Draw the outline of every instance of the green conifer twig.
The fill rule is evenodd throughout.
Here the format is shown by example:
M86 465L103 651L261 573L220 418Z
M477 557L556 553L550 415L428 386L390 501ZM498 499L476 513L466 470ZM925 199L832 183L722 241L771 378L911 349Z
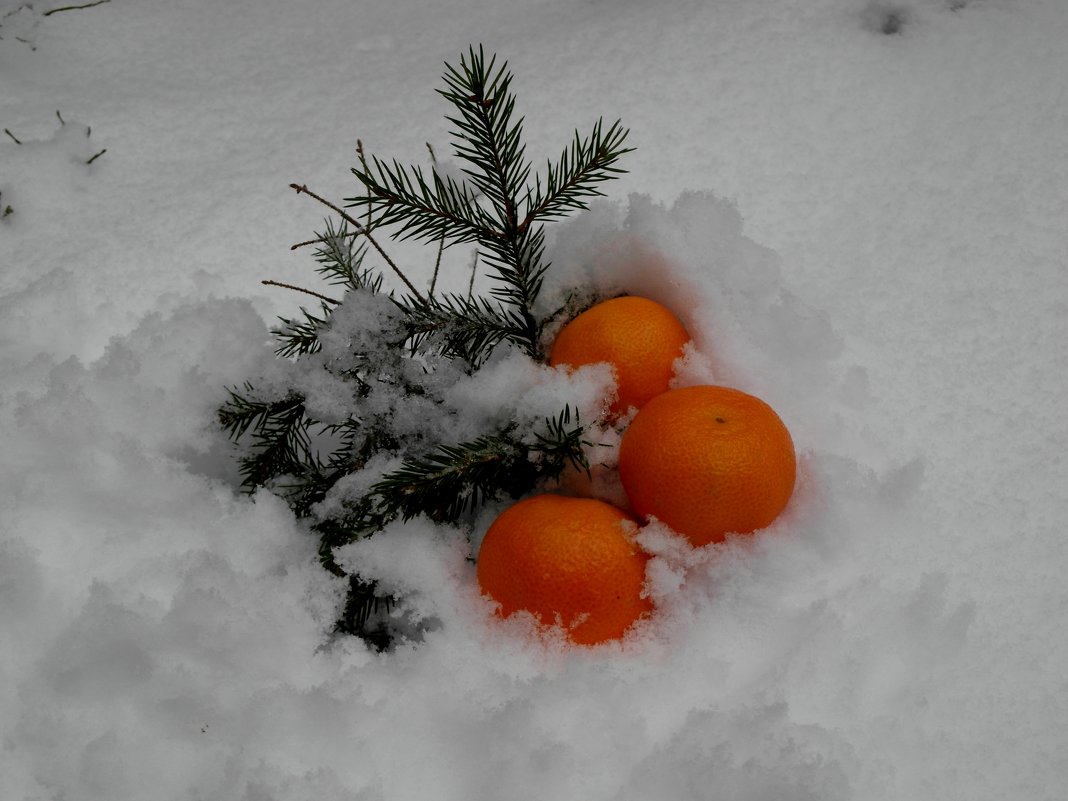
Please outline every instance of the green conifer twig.
M575 423L571 426L572 410L566 407L557 417L546 419L544 433L538 431L531 440L520 437L516 424L510 424L499 432L454 445L440 445L423 456L406 459L401 467L389 473L371 488L371 493L379 497L378 506L390 515L398 515L406 520L425 513L438 522L453 522L466 511L502 494L517 498L534 488L540 480L557 477L568 464L588 470L589 466L583 450L585 430L575 413Z
M615 163L631 149L623 147L628 131L617 121L605 130L600 120L585 140L577 134L555 165L549 161L545 182L535 175L533 187L527 185L533 170L526 160L522 136L523 119L514 120L515 99L511 91L512 76L505 63L497 67L495 57L487 61L483 50L471 48L457 66L445 64L446 88L438 92L455 107L455 114L446 118L453 123L454 153L463 164L464 183L439 174L435 163L428 177L421 168L367 157L358 142L360 166L351 170L365 190L363 195L345 199L349 207L362 207L378 226L397 226L396 237L439 242L442 247L476 241L498 285L490 292L514 312L515 328L505 336L485 336L481 341L490 348L506 340L523 348L532 358L538 358L542 326L533 310L548 264L544 263L544 233L538 222L561 217L570 210L584 208L589 197L602 194L596 185L623 172ZM478 354L473 364L483 360L486 354Z
M348 593L336 631L358 635L378 647L386 647L393 633L381 616L395 601L371 580L345 571L335 558L335 548L385 529L391 522L424 515L437 522L457 522L487 499L522 497L570 467L588 470L586 430L569 405L538 427L514 420L464 442L437 445L428 427L402 436L394 427L395 409L411 401L416 414L437 405L443 422L464 411L447 406L435 380L421 380L448 360L461 361L473 373L498 346L508 344L539 360L542 328L561 311L540 318L535 307L547 269L543 223L584 207L603 182L617 176L627 132L618 121L606 128L599 119L588 137L576 137L541 179L527 162L508 69L472 46L455 67L446 63L444 96L452 105L454 155L462 162L462 179L441 174L432 145L430 170L368 156L357 139L355 174L364 194L345 200L349 208L363 208L363 223L301 184L289 185L331 209L343 222L327 218L325 232L292 248L315 245L316 270L328 284L343 286L343 300L282 282L263 281L316 296L321 308L281 322L272 332L278 341L277 355L297 360L323 350L320 336L350 292L379 294L383 273L362 267L368 241L410 290L406 297L357 298L375 329L351 334L350 352L332 345L329 357L316 364L352 389L348 418L326 424L309 416L302 392L291 388L272 398L259 395L247 381L218 411L219 422L234 440L248 440L239 465L246 489L265 486L283 497L319 538L319 561L332 575L348 578ZM437 254L427 296L422 295L383 250L372 231L389 226L393 238L435 243ZM476 243L466 294L436 293L444 248L463 242ZM349 488L332 495L339 482L381 456L400 459L400 467L384 474L360 494ZM480 260L493 284L485 297L475 295L474 284ZM569 296L565 310L581 300Z
M275 351L276 355L285 358L316 353L321 350L321 343L319 339L319 331L329 320L331 311L329 306L322 302L321 317L316 316L302 306L300 310L304 317L303 320L279 317L282 328L271 329L280 343Z
M372 293L381 291L383 275L363 266L363 261L366 254L366 247L362 244L356 246L356 238L343 221L340 227L335 228L334 222L329 218L325 221L326 231L320 238L321 247L316 249L314 256L319 265L315 270L330 284L341 285L348 290L369 289Z

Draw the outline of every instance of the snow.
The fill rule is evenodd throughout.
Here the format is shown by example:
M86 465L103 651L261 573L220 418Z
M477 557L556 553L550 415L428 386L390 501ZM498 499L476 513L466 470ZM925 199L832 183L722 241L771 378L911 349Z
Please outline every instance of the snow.
M586 3L461 1L434 7L411 2L114 2L45 16L46 4L0 1L0 123L23 143L0 137L0 262L0 795L5 799L743 799L1063 799L1068 792L1067 590L1068 306L1064 188L1068 183L1068 6L1059 0ZM408 615L427 624L421 639L384 654L326 636L342 591L317 563L314 544L277 497L236 491L236 465L211 416L231 385L276 370L267 329L308 299L258 283L264 277L314 287L312 259L289 248L321 224L320 207L286 187L296 180L335 200L352 194L355 137L378 155L425 162L425 141L447 151L439 68L474 40L511 62L532 157L554 156L575 128L622 116L637 147L605 203L551 231L547 305L575 284L643 292L675 308L696 337L679 381L728 383L767 399L788 425L800 451L800 486L784 517L756 537L694 552L657 526L643 532L658 613L623 643L582 650L532 636L528 620L495 621L475 586L464 532L416 519L341 553L409 597ZM568 378L514 356L448 391L477 415L547 416L564 396L590 409L604 374ZM433 254L406 246L395 254L425 286ZM468 261L458 255L444 275L451 288L466 289ZM498 509L486 508L476 525L475 542ZM325 384L318 400L327 411L338 403Z

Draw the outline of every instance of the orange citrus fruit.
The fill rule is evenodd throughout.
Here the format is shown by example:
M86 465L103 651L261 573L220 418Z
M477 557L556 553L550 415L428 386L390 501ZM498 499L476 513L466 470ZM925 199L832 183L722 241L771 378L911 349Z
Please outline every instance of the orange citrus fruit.
M653 397L666 391L673 374L673 363L683 353L683 346L692 339L682 324L671 311L655 301L639 297L627 296L601 302L576 317L563 327L552 346L549 362L551 366L566 365L574 368L606 361L612 365L616 374L618 397L611 407L613 416L623 415L631 405L640 408Z
M476 574L482 591L500 604L499 614L506 617L522 609L530 612L544 624L562 623L573 643L590 644L621 637L630 625L653 607L642 595L647 555L638 549L630 536L637 524L621 510L598 500L543 494L523 500L506 509L490 527L479 549Z
M644 517L654 516L699 546L724 540L727 533L749 533L768 526L786 507L795 485L796 459L791 436L779 417L764 401L738 390L719 386L696 386L671 390L654 398L641 409L624 433L619 452L620 479L635 511Z

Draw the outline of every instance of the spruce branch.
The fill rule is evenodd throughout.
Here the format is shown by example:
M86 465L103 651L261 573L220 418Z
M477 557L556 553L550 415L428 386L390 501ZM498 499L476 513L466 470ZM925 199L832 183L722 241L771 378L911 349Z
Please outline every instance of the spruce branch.
M517 425L513 423L498 432L455 445L441 445L422 457L406 459L400 468L387 474L370 491L380 497L379 507L406 520L425 513L438 522L454 522L466 511L503 493L514 498L529 492L542 480L558 477L569 463L588 470L588 465L583 448L585 430L574 413L575 425L571 426L572 412L568 406L556 418L547 418L544 433L536 433L532 442L517 435Z
M298 394L292 394L281 400L261 400L255 397L256 390L251 383L246 381L243 385L243 391L231 388L226 389L230 398L218 409L217 417L224 430L235 441L244 436L250 428L259 429L272 414L285 413L294 406L303 404L304 398Z
M556 219L567 215L568 211L588 208L586 201L590 197L603 196L598 184L615 178L625 171L615 166L616 162L633 148L622 147L629 132L618 119L604 132L602 120L598 120L590 136L582 140L577 131L569 148L564 151L556 165L548 163L544 191L538 176L532 197L528 198L528 209L521 226L525 228L536 221Z
M531 171L522 138L523 119L513 121L515 98L511 91L512 76L505 63L496 68L495 56L487 62L481 45L477 52L472 46L457 68L447 64L444 77L447 88L438 92L455 107L459 115L446 117L455 127L453 134L456 157L467 163L464 173L494 208L498 229L478 241L490 257L486 260L496 271L490 275L504 285L493 290L495 296L516 309L523 322L520 346L533 358L537 358L540 328L532 312L546 267L541 264L543 241L540 229L532 231L528 225L520 226L518 203Z
M383 611L388 613L396 602L395 596L379 593L377 582L364 580L357 575L349 576L349 583L344 612L335 627L335 632L358 636L380 651L386 650L393 641L393 635L383 624L369 630L368 625L373 617Z
M366 246L362 244L357 245L355 237L359 236L359 232L351 232L344 221L338 228L329 217L325 222L326 229L318 241L321 245L313 255L319 266L315 269L329 284L340 285L352 291L365 289L375 293L380 292L383 281L383 275L363 266L363 261L366 255Z
M345 622L351 627L360 631L367 623L370 616L382 609L388 612L395 602L395 597L388 595L383 595L377 592L377 582L366 582L354 576L350 579L354 585L349 595L349 601L344 616Z
M495 69L495 55L487 64L482 46L476 52L472 46L466 58L461 56L459 68L447 64L444 76L446 89L437 91L455 107L459 116L446 118L456 126L453 132L456 156L470 165L463 171L478 189L494 206L504 236L510 236L518 226L516 203L530 173L530 165L525 160L525 150L522 139L522 119L512 122L516 100L510 91L512 77L506 63Z
M459 311L453 330L469 332L464 339L478 348L460 347L449 349L476 366L488 355L479 351L507 341L521 348L532 358L539 359L542 325L533 312L548 266L544 261L544 230L538 223L564 216L571 210L585 208L588 198L602 194L598 185L622 173L616 162L631 149L623 146L628 133L618 120L606 129L600 119L585 139L577 133L555 165L549 161L545 181L535 175L533 187L529 186L532 170L523 145L523 119L516 116L511 72L493 56L487 60L483 48L470 47L457 66L445 63L444 88L437 91L453 106L454 112L446 117L453 125L454 154L463 163L464 182L439 174L434 153L429 177L421 168L367 157L358 141L359 166L352 169L365 193L346 200L350 207L362 207L378 226L394 226L398 239L436 240L441 247L475 241L495 283L491 295L507 308L508 326L503 326L497 308L458 308L456 301L421 308L416 327L423 331L447 328L441 312ZM472 332L481 318L490 327L479 337Z
M281 342L274 352L283 359L320 352L322 346L319 337L319 332L330 319L331 309L324 301L321 305L321 316L317 316L303 307L299 308L304 319L279 317L283 327L272 329L272 333Z
M252 438L249 455L241 459L240 468L244 487L250 491L259 486L263 486L276 477L290 473L300 475L317 466L318 462L311 449L309 429L313 422L306 417L304 407L304 395L292 392L283 399L266 401L255 398L252 386L246 382L245 387L246 395L230 388L230 398L218 411L218 420L233 439L237 440L251 430Z
M572 427L572 410L568 404L556 418L545 418L546 433L534 432L535 441L530 446L530 451L545 462L544 470L547 478L556 478L567 466L590 473L590 466L583 447L592 444L585 439L586 429L580 422L578 411L574 411L574 423Z
M268 419L269 425L255 432L251 447L252 455L243 460L240 467L244 486L250 491L258 487L267 485L271 480L284 475L303 476L316 465L311 449L308 431L310 423L304 416L302 409L292 409L289 415Z
M494 242L484 249L484 260L493 270L488 274L501 285L490 290L492 294L526 312L530 336L534 335L535 323L530 310L539 294L544 276L550 265L543 262L544 252L544 230L540 227L533 227L506 242ZM536 350L529 354L536 359Z
M405 167L395 160L391 165L373 155L368 170L353 168L352 172L366 189L366 194L345 199L349 208L364 208L367 214L372 214L376 227L398 225L397 238L424 241L440 240L450 244L479 241L488 229L490 222L471 191L448 176L443 177L432 169L429 182L419 166Z
M322 334L350 292L370 293L354 300L368 314L366 330L340 331L328 358L310 364L351 390L351 404L334 423L310 418L302 390L317 384L301 370L281 397L259 395L247 381L218 410L219 422L235 441L245 438L240 467L246 489L266 485L311 525L323 569L347 581L347 598L335 631L354 634L384 649L398 629L383 617L395 601L368 577L347 573L335 558L335 549L421 514L436 522L455 522L489 499L522 497L570 468L587 470L587 431L570 406L539 424L515 419L458 444L441 443L432 431L465 411L448 406L438 387L458 367L473 374L499 346L514 347L539 361L543 326L583 300L573 296L552 315L534 314L547 270L544 224L581 208L619 173L628 133L618 120L609 126L599 119L585 139L578 134L540 177L525 156L522 117L518 114L508 65L471 46L455 65L446 64L440 93L450 105L451 138L462 173L456 178L441 169L431 144L429 168L369 156L357 139L355 176L361 193L344 201L353 214L297 183L290 186L332 210L322 232L292 248L313 246L317 272L327 284L342 287L342 301L294 285L265 281L317 297L320 307L279 321L277 355L297 361L323 350ZM436 257L425 297L380 246L379 228L395 238L435 244ZM475 244L466 293L437 293L444 248L463 243ZM362 266L372 247L407 286L408 294L381 296L383 273ZM373 458L400 459L398 469L341 485L340 480L369 469ZM491 285L485 296L475 295L475 278L481 261Z
M342 209L309 189L304 185L294 183L289 186L299 194L304 193L336 212L346 221L355 227L357 231L365 237L375 248L391 268L402 280L414 297L423 300L423 296L416 288L371 234L370 229L362 224Z
M427 512L437 522L456 520L466 508L473 507L497 489L496 479L502 471L514 472L519 465L520 454L503 436L486 436L458 446L440 445L437 450L419 459L406 460L403 466L390 474L373 487L388 507L394 510L406 520Z
M484 298L448 294L443 296L430 298L427 302L403 306L407 319L409 345L414 350L430 348L446 358L462 360L476 370L500 342L509 341L522 347L526 344L525 319L515 311L499 303L495 304Z

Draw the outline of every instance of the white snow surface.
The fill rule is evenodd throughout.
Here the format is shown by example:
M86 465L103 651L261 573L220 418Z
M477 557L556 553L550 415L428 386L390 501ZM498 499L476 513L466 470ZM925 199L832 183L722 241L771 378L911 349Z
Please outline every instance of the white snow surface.
M1 1L0 13L0 145L0 277L0 797L3 801L502 799L946 800L1051 801L1068 797L1068 226L1068 4L1061 0L754 0L750 2L558 0L375 3L364 0L141 0L45 14L62 3ZM355 138L376 154L426 163L425 141L448 153L440 65L479 41L511 63L532 156L541 162L600 116L623 118L637 147L603 203L551 229L546 304L573 286L626 289L672 305L696 337L680 383L725 382L768 400L793 432L800 458L800 485L785 515L754 537L694 551L655 525L643 532L657 612L623 642L582 649L532 636L523 620L497 621L476 589L465 532L416 520L346 549L341 558L407 595L409 615L434 621L424 639L379 655L354 639L328 639L342 590L317 564L314 541L277 497L239 492L231 450L212 418L228 387L275 369L267 328L304 301L260 279L316 285L311 257L288 249L320 226L323 209L287 187L299 181L336 200L354 193ZM485 416L546 414L571 393L584 404L604 374L572 383L514 355L452 394ZM409 246L395 251L415 279L428 280L434 253ZM447 267L447 288L466 288L464 258ZM475 544L498 508L488 508L470 534Z

